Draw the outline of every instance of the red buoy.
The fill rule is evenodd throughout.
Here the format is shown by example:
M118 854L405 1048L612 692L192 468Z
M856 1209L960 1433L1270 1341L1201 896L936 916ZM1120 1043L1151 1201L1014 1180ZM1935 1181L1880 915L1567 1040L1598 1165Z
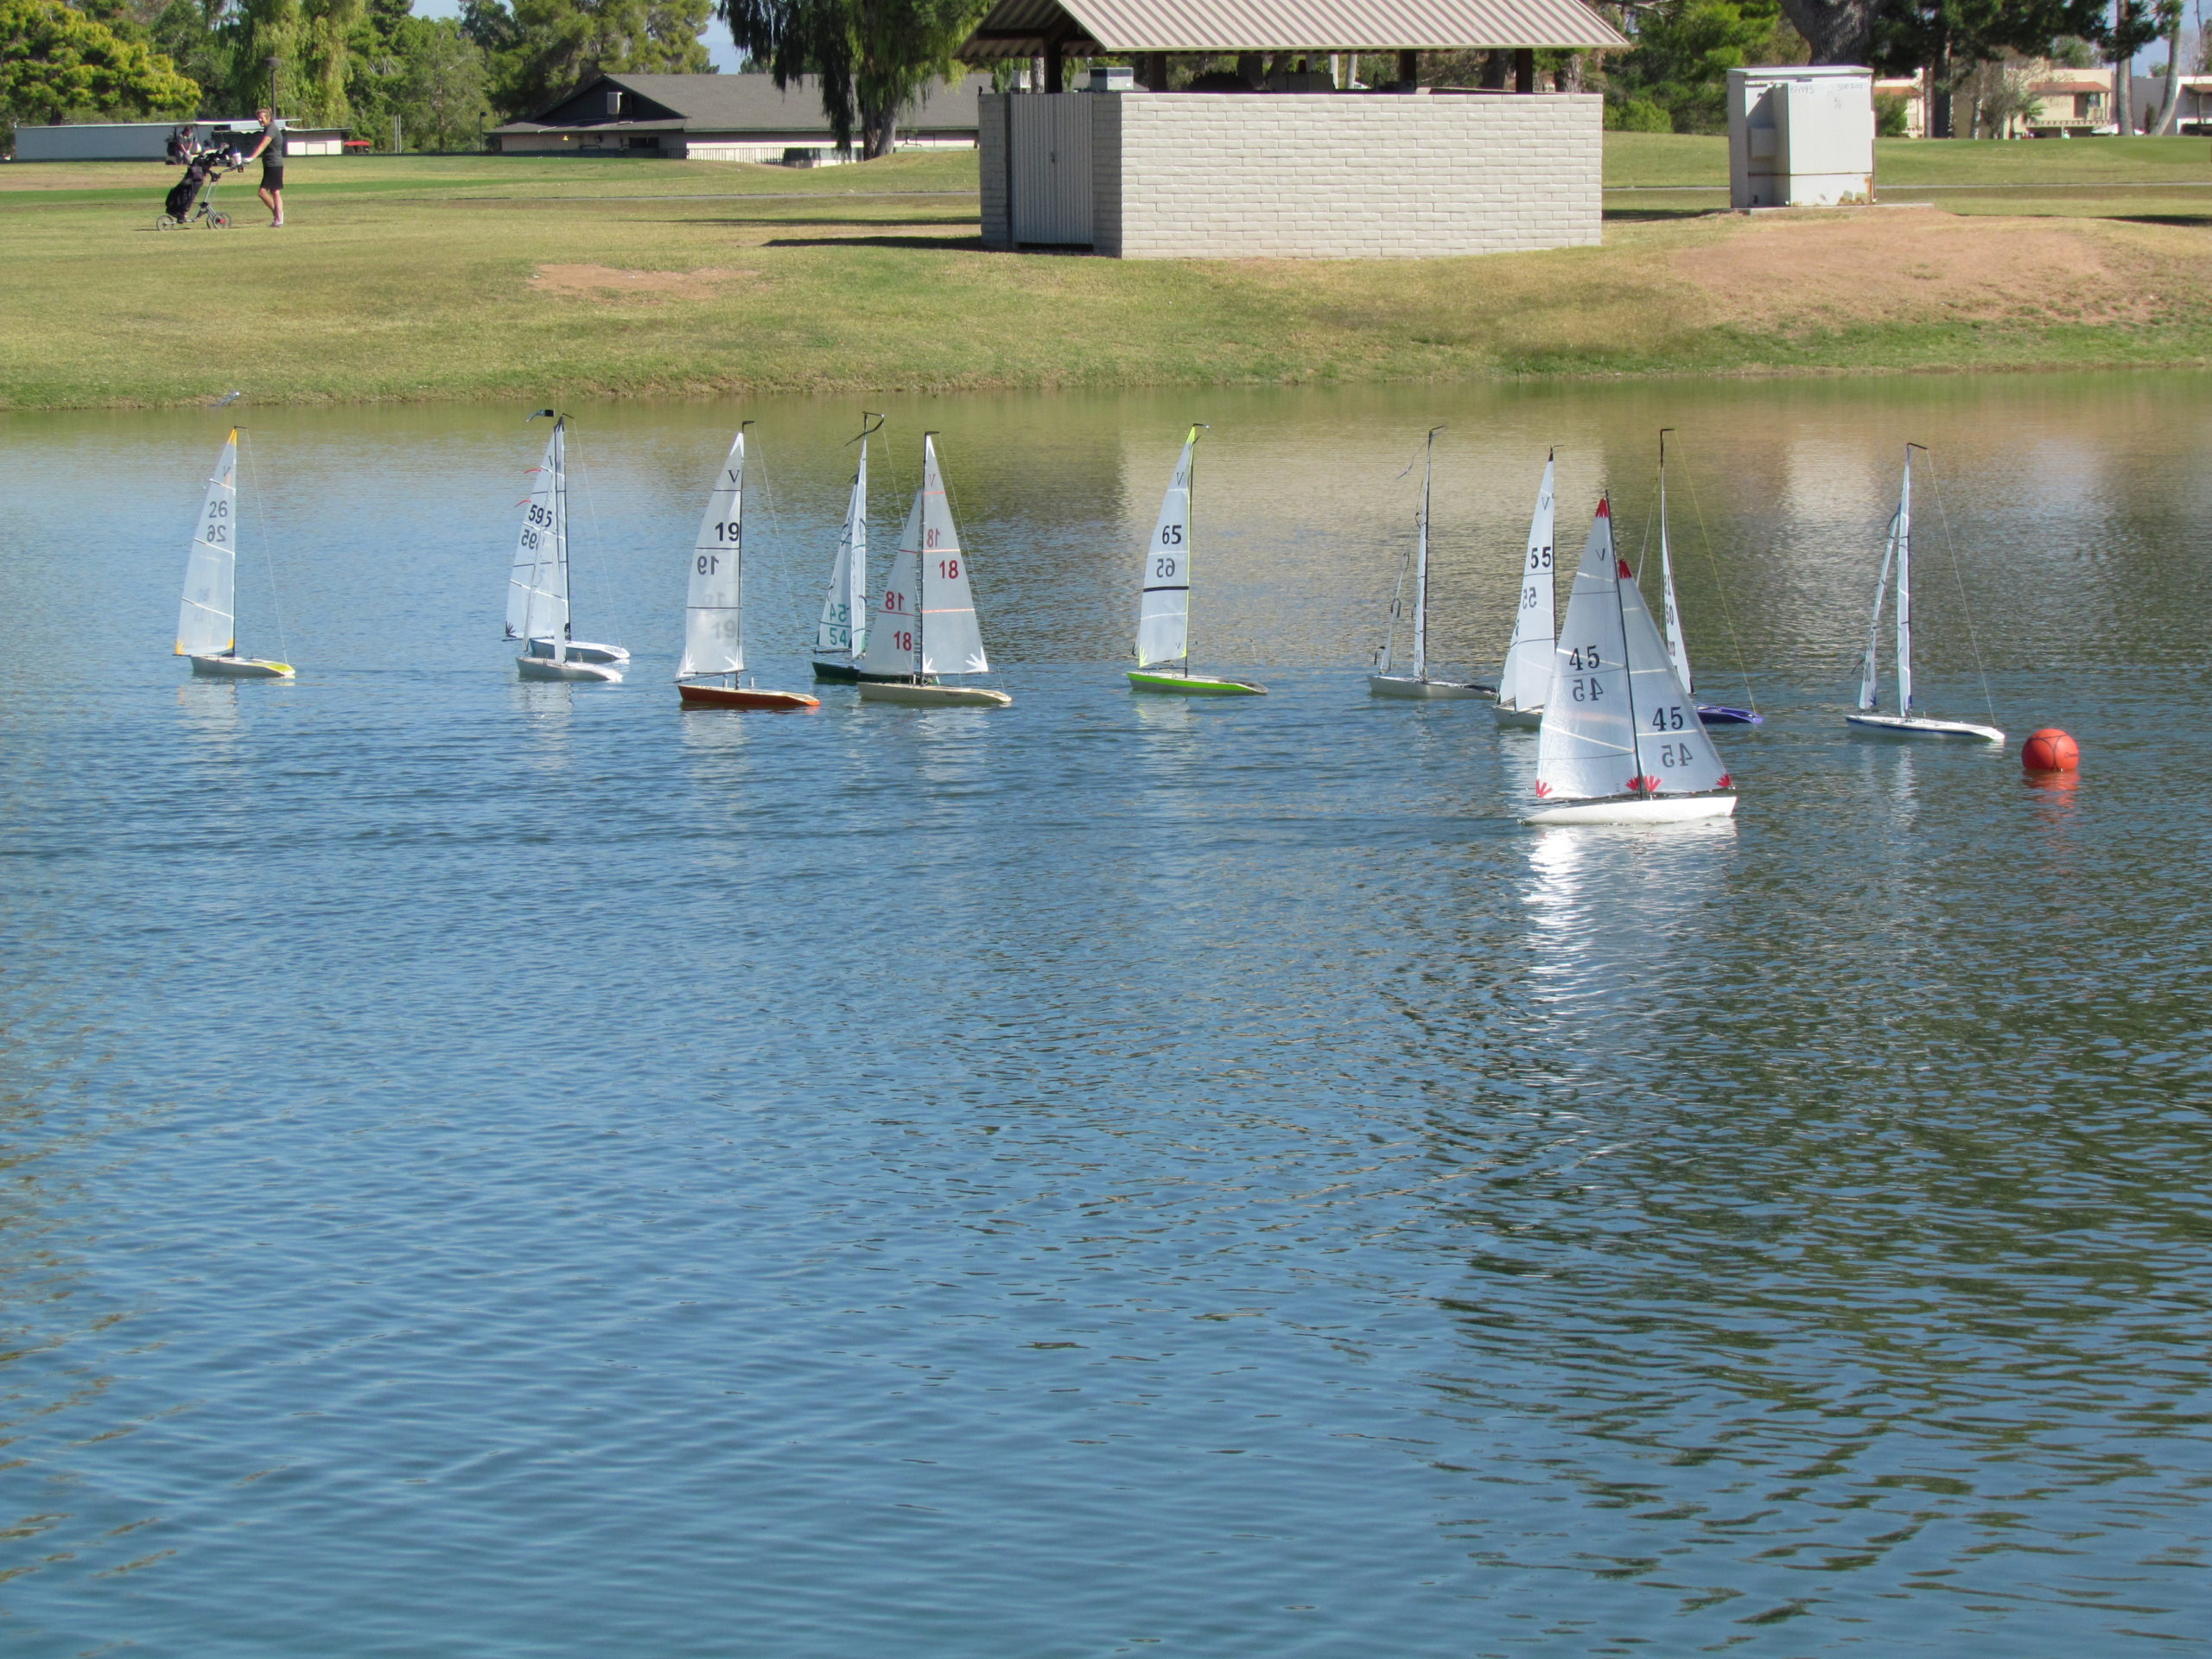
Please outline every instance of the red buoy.
M2029 772L2067 773L2077 771L2080 760L2079 747L2070 735L2060 728L2043 728L2031 734L2022 747L2021 755L2024 769Z

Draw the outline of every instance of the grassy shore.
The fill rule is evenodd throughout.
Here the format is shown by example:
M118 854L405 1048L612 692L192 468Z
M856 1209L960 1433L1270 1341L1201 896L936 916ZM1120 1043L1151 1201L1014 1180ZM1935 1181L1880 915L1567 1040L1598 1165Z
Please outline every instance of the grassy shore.
M1883 146L1885 199L1924 196L1937 206L1751 219L1715 213L1726 169L1722 140L1617 134L1608 137L1606 245L1526 255L1382 262L1138 262L985 253L977 245L973 156L911 156L820 171L609 158L326 158L292 163L288 227L268 230L246 177L224 188L239 224L228 232L152 229L170 169L132 164L0 167L0 219L11 274L0 289L0 408L167 404L243 387L258 402L1315 381L1502 376L2064 367L2212 362L2212 146L2199 139Z

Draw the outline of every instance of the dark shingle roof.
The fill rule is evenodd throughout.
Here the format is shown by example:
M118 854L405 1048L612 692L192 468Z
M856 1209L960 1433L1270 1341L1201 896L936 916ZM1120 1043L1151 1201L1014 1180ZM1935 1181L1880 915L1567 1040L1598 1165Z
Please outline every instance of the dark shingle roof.
M550 127L595 128L609 130L668 130L671 117L677 130L714 132L829 133L817 82L804 76L781 91L766 73L618 74L601 75L527 121L511 123L495 131L533 131ZM988 78L971 75L956 86L933 82L915 110L901 112L899 126L908 130L975 129L978 121L976 92ZM609 118L604 112L604 93L610 87L630 92L643 106L634 114Z

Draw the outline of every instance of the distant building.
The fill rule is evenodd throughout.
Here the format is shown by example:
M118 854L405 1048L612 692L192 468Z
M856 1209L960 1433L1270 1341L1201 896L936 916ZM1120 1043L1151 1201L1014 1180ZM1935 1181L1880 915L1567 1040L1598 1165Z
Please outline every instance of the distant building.
M2118 129L2113 101L2113 72L2109 67L2071 67L2031 59L2018 69L2026 96L2033 100L2026 111L2009 116L1998 137L2044 138L2115 134ZM2212 75L2183 76L2174 133L2201 136L2212 130ZM1874 83L1875 94L1904 99L1908 137L1926 137L1926 83L1923 76L1881 78ZM2135 76L2131 82L2133 124L2138 132L2149 130L2161 114L2165 87L2164 77ZM1955 127L1963 137L1972 108L1968 90L1955 94Z
M163 161L170 136L184 124L193 125L203 146L226 141L245 150L258 142L261 128L254 119L235 118L131 123L77 123L16 127L15 157L17 162L112 160ZM346 134L342 129L283 126L286 156L340 155Z
M601 74L534 117L495 126L487 137L493 151L506 154L653 155L667 158L816 164L838 160L817 82L808 76L779 91L772 74ZM934 82L913 108L900 114L896 136L897 149L973 148L977 141L977 91L989 81L978 74L955 85Z

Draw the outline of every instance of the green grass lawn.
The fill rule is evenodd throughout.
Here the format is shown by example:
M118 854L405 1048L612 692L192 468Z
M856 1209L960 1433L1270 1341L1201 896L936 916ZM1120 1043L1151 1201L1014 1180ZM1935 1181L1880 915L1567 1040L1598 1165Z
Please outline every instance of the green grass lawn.
M2121 183L2212 184L2212 140L2194 137L2130 138L2111 137L2012 142L1891 139L1877 141L1877 187L2044 186L2073 187ZM1614 132L1605 135L1605 182L1609 188L1670 187L1727 188L1727 145L1725 137Z
M289 168L289 226L266 229L247 173L223 187L238 222L230 232L153 229L171 168L132 163L0 166L0 228L10 268L0 291L0 408L167 404L243 387L259 403L607 394L1262 383L1512 375L1724 372L2194 362L2212 359L2202 200L2183 191L2037 191L2042 183L2116 184L2207 168L2201 139L1911 146L1935 181L2010 183L1951 206L2040 224L2160 297L2156 306L2081 317L2034 304L1975 308L1955 283L1916 311L1910 293L1861 307L1834 283L1747 321L1736 301L1730 249L1766 262L1757 281L1775 290L1774 254L1840 221L1747 220L1625 194L1612 199L1605 247L1477 258L1360 262L1135 262L984 252L978 245L973 154L919 155L817 170L630 158L298 157ZM1703 183L1726 173L1724 141L1662 135L1608 135L1609 182ZM1876 213L1907 257L1912 221L1959 223L1950 213Z

